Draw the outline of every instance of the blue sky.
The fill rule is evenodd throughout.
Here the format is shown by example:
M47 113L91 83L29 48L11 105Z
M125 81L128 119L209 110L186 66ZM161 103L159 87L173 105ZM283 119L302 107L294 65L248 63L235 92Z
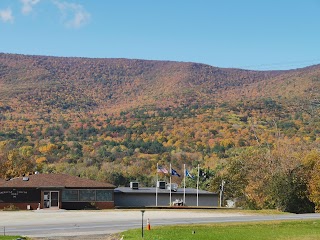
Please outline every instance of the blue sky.
M124 58L166 60L203 63L215 66L265 70L274 69L291 69L320 63L320 0L206 0L47 0L0 0L0 52L40 55L89 57L96 58Z

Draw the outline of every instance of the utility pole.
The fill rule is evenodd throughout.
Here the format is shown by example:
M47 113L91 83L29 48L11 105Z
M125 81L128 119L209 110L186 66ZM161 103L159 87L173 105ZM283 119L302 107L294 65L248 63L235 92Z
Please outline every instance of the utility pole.
M223 198L223 194L225 181L223 179L220 186L220 205L219 203L221 209L222 206Z

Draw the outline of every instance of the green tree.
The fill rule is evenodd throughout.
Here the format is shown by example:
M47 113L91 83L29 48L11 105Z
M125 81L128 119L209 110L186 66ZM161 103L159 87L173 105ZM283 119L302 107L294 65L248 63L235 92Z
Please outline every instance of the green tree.
M309 213L314 212L315 208L315 204L309 200L309 196L308 185L307 187L308 180L308 176L306 175L306 171L303 167L299 167L286 173L281 173L275 174L272 178L269 186L271 199L270 203L273 203L276 208L282 211L290 212L295 213Z

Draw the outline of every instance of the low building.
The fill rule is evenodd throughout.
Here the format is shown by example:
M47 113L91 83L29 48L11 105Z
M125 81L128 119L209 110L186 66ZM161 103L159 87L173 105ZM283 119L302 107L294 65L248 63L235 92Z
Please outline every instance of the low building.
M119 187L114 190L115 202L115 207L137 207L166 206L170 206L170 190L166 189L160 188L134 187L136 188L128 187ZM183 203L184 195L184 188L177 188L171 191L171 205L178 203L180 206L181 202L184 206L191 207L197 206L202 207L217 207L219 197L217 193L208 192L208 191L199 190L197 195L197 189L189 188L185 188L185 203Z
M82 178L61 174L34 174L29 176L14 178L8 181L0 180L0 210L11 205L21 209L43 209L47 208L64 209L75 209L96 208L103 209L114 208L114 185L108 183L104 183Z

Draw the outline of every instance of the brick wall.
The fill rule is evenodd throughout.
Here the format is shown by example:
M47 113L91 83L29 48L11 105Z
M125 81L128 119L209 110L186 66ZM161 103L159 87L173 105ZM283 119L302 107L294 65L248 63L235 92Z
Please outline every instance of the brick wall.
M2 209L10 207L10 205L12 205L21 210L27 210L27 206L30 205L30 210L36 210L38 207L38 203L0 203L0 209Z
M93 202L95 203L87 202L62 202L61 208L64 209L72 210L81 209L113 209L114 207L114 202Z

